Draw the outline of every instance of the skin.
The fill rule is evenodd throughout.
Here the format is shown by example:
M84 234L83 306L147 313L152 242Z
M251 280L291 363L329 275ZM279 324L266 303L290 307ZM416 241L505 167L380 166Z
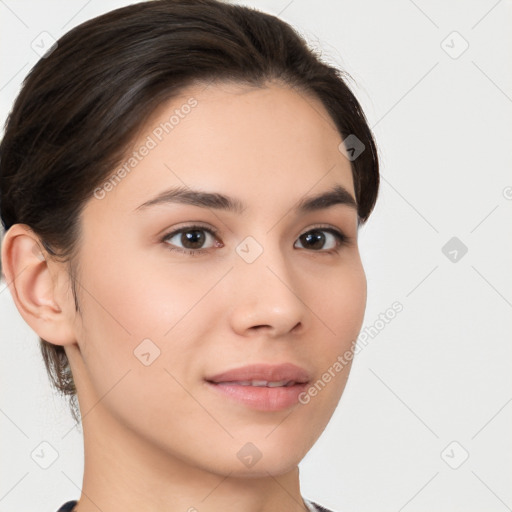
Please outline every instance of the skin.
M3 267L14 301L24 319L40 337L65 348L76 383L83 424L85 464L79 511L234 511L261 512L306 510L300 493L298 464L325 429L345 388L351 364L346 365L309 403L271 412L255 410L214 393L205 386L204 377L250 363L292 362L309 370L315 382L346 351L351 349L361 327L366 303L366 281L357 244L357 211L343 204L297 216L292 210L298 201L341 184L355 197L350 163L338 148L342 140L321 102L275 82L262 89L226 83L190 88L180 97L158 108L132 145L139 149L153 129L193 96L199 104L102 200L92 197L81 214L82 233L79 256L78 295L82 315L76 314L66 265L37 255L41 243L27 225L17 224L6 233L2 249ZM241 214L175 203L134 211L138 206L171 186L180 185L235 197L247 205ZM162 243L164 234L195 222L219 230L215 238L205 233L205 253L194 256L167 249L186 247L180 234ZM325 253L338 244L328 232L323 244L311 248L299 237L319 224L342 231L349 239L335 254ZM263 253L249 265L234 249L249 235L261 245ZM160 349L160 355L147 367L133 353L146 337ZM257 447L262 459L247 468L236 454L249 441Z

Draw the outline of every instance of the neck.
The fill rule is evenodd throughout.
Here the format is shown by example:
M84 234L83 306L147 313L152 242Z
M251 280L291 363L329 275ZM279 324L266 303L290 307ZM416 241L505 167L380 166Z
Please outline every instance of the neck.
M246 512L303 512L307 509L301 497L298 466L286 473L278 475L265 474L251 477L237 476L235 472L224 474L198 467L175 457L163 448L141 439L127 427L120 424L105 412L99 403L83 420L85 465L81 496L76 508L77 512L134 512L142 510L146 512L232 512L242 510Z

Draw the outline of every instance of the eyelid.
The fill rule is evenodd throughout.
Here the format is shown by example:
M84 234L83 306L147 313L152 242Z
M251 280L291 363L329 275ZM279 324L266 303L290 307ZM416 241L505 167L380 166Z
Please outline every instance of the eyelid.
M166 231L161 235L160 239L164 240L168 238L181 232L197 229L204 230L211 233L212 235L217 236L220 230L208 224L204 224L199 221L197 222L192 221L191 223L182 226L174 227L170 230Z

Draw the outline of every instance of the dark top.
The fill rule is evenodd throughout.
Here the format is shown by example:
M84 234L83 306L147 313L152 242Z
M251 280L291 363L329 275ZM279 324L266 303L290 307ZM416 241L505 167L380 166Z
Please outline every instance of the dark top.
M322 506L318 504L317 503L310 500L310 503L315 507L318 512L333 512L333 511Z
M73 508L78 502L77 500L70 500L72 501L68 501L61 506L58 510L57 512L70 512Z
M71 500L63 504L57 511L58 512L71 512L73 508L77 503L79 501L75 500ZM318 512L334 512L330 510L321 506L316 503L309 500L312 505L316 508Z

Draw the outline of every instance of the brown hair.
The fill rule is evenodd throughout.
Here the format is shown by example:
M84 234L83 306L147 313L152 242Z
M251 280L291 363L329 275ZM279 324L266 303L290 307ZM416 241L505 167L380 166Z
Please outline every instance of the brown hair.
M110 175L137 131L158 105L177 96L189 85L217 80L263 87L268 80L276 80L321 100L343 138L353 135L364 144L364 151L351 162L359 221L364 224L376 203L379 185L379 172L377 152L372 134L360 105L345 82L348 74L322 61L291 26L274 16L246 7L215 0L155 0L120 8L81 24L60 38L55 49L37 63L26 78L7 121L4 136L0 146L0 215L5 231L17 222L29 225L50 255L67 263L76 310L80 311L76 291L80 213L95 189ZM69 397L73 418L78 422L79 412L73 378L64 348L40 339L40 346L51 384L60 392Z

